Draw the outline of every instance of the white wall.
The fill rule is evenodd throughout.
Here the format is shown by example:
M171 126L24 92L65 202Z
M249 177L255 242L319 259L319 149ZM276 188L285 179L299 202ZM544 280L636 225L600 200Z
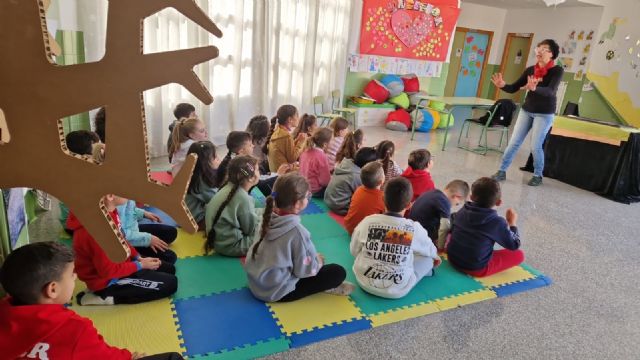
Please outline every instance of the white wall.
M570 8L519 9L509 10L504 24L502 37L499 41L500 45L499 49L496 53L501 57L506 39L508 33L534 33L532 48L539 42L547 38L553 39L561 46L572 30L597 30L603 13L603 7L572 7ZM535 61L535 53L531 51L527 64L532 65Z
M596 40L599 40L603 33L607 31L613 19L618 17L623 19L623 23L617 26L616 33L612 40L606 40L602 45L595 45L592 59L589 70L599 75L610 76L614 72L619 72L619 90L628 93L635 107L640 109L640 78L636 77L637 72L632 69L631 64L632 60L640 69L640 46L636 46L636 41L640 40L640 26L638 19L640 12L640 0L598 0L605 5ZM613 49L620 56L618 60L606 60L606 52ZM629 48L633 49L632 54L628 53ZM624 39L629 35L629 40Z
M494 31L488 62L490 64L500 64L502 52L504 45L504 39L506 35L503 36L504 23L507 15L507 10L498 8L468 3L463 1L461 5L461 11L457 26L473 29L490 31Z

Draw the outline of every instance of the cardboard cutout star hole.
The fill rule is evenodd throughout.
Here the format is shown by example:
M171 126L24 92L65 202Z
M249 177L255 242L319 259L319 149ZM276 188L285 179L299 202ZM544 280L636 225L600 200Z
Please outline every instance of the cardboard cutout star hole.
M193 0L109 0L106 49L105 57L100 62L68 66L55 65L45 19L46 5L44 1L21 0L17 1L0 1L0 53L7 54L0 63L0 104L12 139L0 145L0 188L29 187L44 190L65 202L84 226L98 242L112 261L122 261L129 255L125 240L107 214L102 199L106 194L114 194L146 203L164 210L185 230L195 233L197 226L184 202L184 196L197 158L191 154L170 187L155 182L149 178L149 161L142 91L171 83L181 84L203 102L209 105L214 99L192 70L194 66L218 57L218 49L212 46L143 55L142 42L143 19L171 6L214 36L221 37L222 33ZM104 105L110 115L106 130L110 142L106 161L98 166L62 150L63 134L58 119L93 109Z

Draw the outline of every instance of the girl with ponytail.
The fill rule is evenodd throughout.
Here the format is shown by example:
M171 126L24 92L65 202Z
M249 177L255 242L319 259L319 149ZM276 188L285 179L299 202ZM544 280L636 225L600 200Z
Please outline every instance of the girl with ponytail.
M219 254L227 256L245 256L249 247L253 243L258 222L254 199L250 196L248 191L258 183L259 175L258 160L251 156L237 156L230 161L228 166L227 182L211 200L207 206L205 215L207 239L205 245L205 250L207 254L214 250Z
M267 199L259 239L249 250L244 267L247 272L249 288L255 297L266 302L279 301L283 302L292 301L320 292L346 296L353 291L354 285L345 281L346 271L342 266L335 264L325 264L325 258L317 253L308 231L301 223L299 214L306 208L310 197L309 185L303 177L296 173L288 173L278 178L274 186L274 192Z
M306 178L310 186L310 190L314 198L323 198L327 186L331 178L330 166L325 151L332 137L332 131L328 128L318 128L313 134L313 136L307 139L306 149L300 156L300 174Z
M394 152L395 150L395 146L393 142L388 140L383 140L375 147L378 160L382 163L385 176L385 184L391 179L398 176L402 174L402 170L393 159Z
M301 133L294 139L291 133L297 126L299 121L298 111L293 105L283 105L278 109L276 117L272 120L273 124L272 128L273 130L268 137L268 153L269 167L272 172L277 170L284 164L294 165L297 161L304 148L307 136L305 133Z
M296 139L301 132L307 135L307 137L311 137L316 129L318 128L317 124L317 120L316 116L305 113L301 118L298 125L295 129L292 134L293 138Z
M217 155L215 146L209 141L199 141L192 144L189 149L187 155L193 153L198 156L196 164L194 168L185 199L186 204L197 223L200 231L205 230L205 208L217 191L220 183L216 180L217 170L220 164L221 160Z
M175 125L172 131L171 138L171 142L169 145L169 155L172 175L175 177L181 168L186 158L187 152L191 145L195 142L208 140L208 134L204 123L202 120L195 118L181 118Z
M340 163L344 158L354 159L357 151L361 148L364 141L364 134L361 128L357 130L346 135L345 139L337 153L335 161L336 165Z

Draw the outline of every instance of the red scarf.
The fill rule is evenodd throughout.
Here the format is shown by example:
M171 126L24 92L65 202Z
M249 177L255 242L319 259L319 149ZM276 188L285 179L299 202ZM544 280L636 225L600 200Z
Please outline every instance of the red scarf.
M534 77L538 79L542 79L547 74L548 70L555 66L555 62L554 60L550 60L546 65L547 66L541 67L538 62L534 67Z

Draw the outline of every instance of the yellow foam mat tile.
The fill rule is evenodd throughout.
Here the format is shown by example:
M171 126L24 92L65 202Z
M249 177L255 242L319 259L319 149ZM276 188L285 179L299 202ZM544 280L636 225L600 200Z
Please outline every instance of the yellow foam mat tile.
M535 276L521 267L517 266L502 272L487 277L481 278L473 278L477 281L483 284L484 287L495 287L499 286L527 280L534 278Z
M428 303L422 304L411 307L407 307L378 314L369 317L373 327L384 325L401 321L434 313L441 311L435 302L430 302Z
M467 293L452 297L438 300L435 301L435 303L441 311L447 310L478 302L495 298L497 298L497 294L493 291L488 289L484 289L478 291Z
M140 352L150 354L169 352L183 352L184 348L182 346L177 326L174 322L174 314L171 301L167 299L163 299L146 303L133 305L95 306L81 306L75 305L70 308L82 316L90 318L107 343L120 348L125 348L133 352Z
M190 234L181 229L178 229L178 234L176 240L172 243L170 248L177 254L178 258L182 259L191 257L200 256L205 256L204 249L205 240L203 232L197 232L193 234Z
M319 293L293 302L285 303L269 303L268 306L276 318L283 331L288 335L316 328L321 328L327 325L338 323L347 322L364 316L350 300L348 297Z

